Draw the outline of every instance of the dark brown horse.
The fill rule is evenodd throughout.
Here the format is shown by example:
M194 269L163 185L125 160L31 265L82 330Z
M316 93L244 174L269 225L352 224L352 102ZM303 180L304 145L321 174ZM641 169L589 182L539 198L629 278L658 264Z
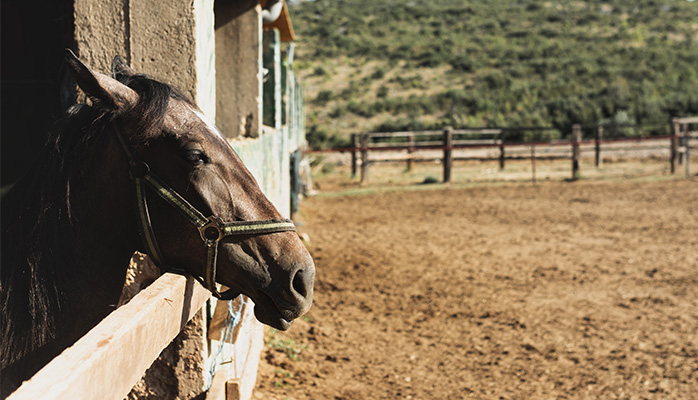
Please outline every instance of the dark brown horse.
M1 351L3 397L93 327L115 308L121 292L129 259L135 251L155 252L163 268L176 267L201 279L218 296L215 281L230 288L222 297L243 293L254 300L256 319L277 329L287 330L293 320L307 311L311 305L315 271L313 261L292 227L262 193L255 180L221 134L183 94L169 86L133 72L119 57L114 61L112 77L93 72L69 52L66 58L78 85L93 103L73 106L57 124L45 148L43 158L2 198Z

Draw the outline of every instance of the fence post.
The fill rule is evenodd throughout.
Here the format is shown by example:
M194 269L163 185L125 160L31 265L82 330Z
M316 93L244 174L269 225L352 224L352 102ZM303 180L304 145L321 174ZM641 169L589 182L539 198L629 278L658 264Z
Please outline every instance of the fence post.
M500 147L499 164L500 170L503 170L505 166L505 149L504 144L505 136L505 132L503 129L500 133Z
M678 120L675 117L672 121L673 128L670 140L670 173L673 174L675 173L677 165L678 145L678 138L680 127Z
M357 174L357 160L358 142L358 136L356 133L352 133L351 136L352 153L351 151L352 178L355 178Z
M581 129L581 124L574 124L572 128L573 128L572 139L572 180L576 180L580 178L580 155Z
M407 171L412 171L413 165L413 158L414 144L415 140L413 134L410 134L408 138L409 142L408 148L407 167Z
M685 155L684 157L685 149L685 138L688 131L688 124L680 124L678 134L678 165L682 165L684 161Z
M452 159L452 139L453 127L446 127L444 130L444 147L443 170L443 182L446 183L450 182L451 177Z
M595 165L597 168L602 166L603 165L603 161L601 155L601 141L603 137L603 126L599 125L597 128L595 140Z
M532 170L532 183L535 184L536 182L536 161L535 144L531 144L531 150Z
M361 135L361 180L361 184L367 183L368 177L368 169L369 165L368 156L368 148L369 134L365 133Z
M690 179L691 175L690 174L690 135L688 135L688 126L684 131L684 139L685 153L684 151L685 157L685 167L686 179Z

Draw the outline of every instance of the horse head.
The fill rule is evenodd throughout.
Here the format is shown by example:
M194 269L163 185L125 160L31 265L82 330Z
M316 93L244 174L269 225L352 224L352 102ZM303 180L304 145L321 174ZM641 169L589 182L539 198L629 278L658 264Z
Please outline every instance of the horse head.
M176 89L136 73L117 56L112 67L112 77L92 71L69 52L66 58L77 84L110 121L105 127L103 135L110 135L108 154L121 160L122 175L129 174L129 178L120 181L136 183L123 190L141 192L140 200L146 205L123 205L132 209L133 220L147 221L139 224L145 244L138 249L150 253L164 269L177 268L201 279L214 294L219 294L215 282L229 287L223 299L239 293L249 296L255 303L255 315L259 321L281 330L288 329L292 321L311 307L315 272L313 260L292 226L265 196L252 175L217 128L208 120L198 108Z

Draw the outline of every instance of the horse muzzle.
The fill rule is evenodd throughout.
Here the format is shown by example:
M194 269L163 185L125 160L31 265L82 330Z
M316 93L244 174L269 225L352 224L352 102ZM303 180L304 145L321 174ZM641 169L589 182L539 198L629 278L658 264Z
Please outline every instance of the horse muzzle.
M315 273L315 267L312 260L308 255L308 262L299 265L295 263L296 268L289 273L284 274L285 278L273 279L271 283L267 288L259 290L251 296L255 304L255 315L260 322L280 330L287 330L295 319L306 313L312 305Z

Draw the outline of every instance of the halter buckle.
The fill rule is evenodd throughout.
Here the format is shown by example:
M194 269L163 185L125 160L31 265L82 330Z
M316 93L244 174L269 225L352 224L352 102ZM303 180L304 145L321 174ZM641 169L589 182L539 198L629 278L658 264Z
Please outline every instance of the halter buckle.
M223 224L222 220L216 216L212 216L207 219L206 224L198 228L201 237L204 242L209 241L213 241L218 242L224 237L222 228Z

